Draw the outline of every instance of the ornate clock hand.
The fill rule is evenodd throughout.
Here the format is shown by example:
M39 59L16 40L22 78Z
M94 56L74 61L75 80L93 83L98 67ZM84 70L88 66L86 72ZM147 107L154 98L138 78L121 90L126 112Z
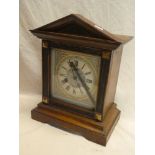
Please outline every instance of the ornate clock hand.
M77 75L77 76L79 79L84 88L85 89L88 96L93 104L94 106L95 104L95 102L90 92L89 93L89 89L87 85L83 79L81 77L78 71L78 68L75 67L74 63L69 61L70 67L73 68L73 69Z
M69 59L68 63L70 67L73 74L73 79L76 80L77 84L77 86L82 94L83 94L83 91L82 91L78 82L77 78L73 69L70 65L70 61Z

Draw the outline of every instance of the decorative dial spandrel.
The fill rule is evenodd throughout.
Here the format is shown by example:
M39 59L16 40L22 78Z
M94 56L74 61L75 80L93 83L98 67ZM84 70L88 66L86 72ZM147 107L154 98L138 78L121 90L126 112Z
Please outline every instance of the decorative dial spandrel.
M100 65L100 59L102 59L98 56L91 55L78 52L59 49L54 48L51 52L52 52L51 56L52 56L52 86L52 93L51 95L56 98L60 99L70 104L74 104L83 107L90 109L91 109L95 108L97 100L98 86L99 79Z

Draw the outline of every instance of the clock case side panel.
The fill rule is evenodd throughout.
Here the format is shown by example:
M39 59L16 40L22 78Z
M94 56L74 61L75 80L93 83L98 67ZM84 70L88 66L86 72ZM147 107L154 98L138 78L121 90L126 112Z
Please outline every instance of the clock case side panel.
M105 116L114 103L115 96L117 85L118 78L120 65L121 61L122 52L123 48L123 45L120 45L118 48L112 51L110 60L109 69L107 80L107 82L106 87L104 93L105 91L104 98L102 106L103 105L102 111L103 109L103 117Z

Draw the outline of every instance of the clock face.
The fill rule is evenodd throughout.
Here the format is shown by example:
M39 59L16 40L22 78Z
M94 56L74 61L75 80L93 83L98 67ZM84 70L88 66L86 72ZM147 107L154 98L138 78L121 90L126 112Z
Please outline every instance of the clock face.
M91 109L95 108L96 103L97 99L98 85L99 80L100 64L100 58L101 57L88 54L84 54L79 52L65 50L59 49L54 48L53 50L52 48L52 77L52 96L56 98L60 99L70 104L75 104L79 106L85 107L89 109Z

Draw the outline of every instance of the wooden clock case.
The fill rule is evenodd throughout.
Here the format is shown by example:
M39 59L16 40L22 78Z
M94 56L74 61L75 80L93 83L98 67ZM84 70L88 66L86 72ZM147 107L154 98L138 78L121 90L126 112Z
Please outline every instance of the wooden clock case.
M120 116L120 112L117 108L114 100L119 71L120 61L121 63L122 48L123 44L129 41L132 38L128 36L115 35L108 32L103 29L80 15L74 14L70 15L55 21L46 25L30 31L36 36L42 40L42 102L38 104L36 108L31 111L31 117L35 120L52 125L61 129L74 133L79 134L90 140L94 142L105 146ZM69 104L61 100L52 97L51 92L51 48L58 48L82 52L101 56L101 63L100 78L98 96L96 108L93 110L89 110L75 105Z

